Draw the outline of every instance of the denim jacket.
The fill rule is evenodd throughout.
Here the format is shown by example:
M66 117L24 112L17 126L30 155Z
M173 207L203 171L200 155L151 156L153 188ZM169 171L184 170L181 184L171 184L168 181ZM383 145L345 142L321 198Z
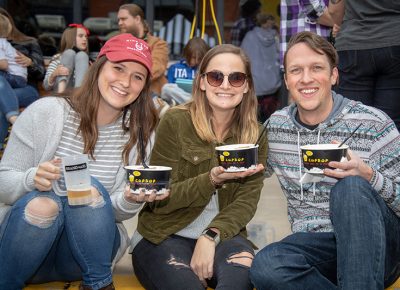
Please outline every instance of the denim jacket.
M215 152L215 147L221 144L209 143L200 139L195 130L189 112L182 109L171 109L162 119L157 129L155 145L151 157L151 165L172 166L172 174L170 187L171 191L170 195L167 199L151 203L146 203L139 215L138 230L141 235L153 243L158 244L171 235L184 228L200 215L210 200L215 189L209 178L209 171L218 164L217 156ZM221 241L239 234L246 236L246 226L255 213L263 185L263 171L240 180L234 180L227 182L218 190L219 206L219 212L208 226L218 228L220 232ZM259 149L259 163L266 164L267 145L266 138L262 138ZM222 144L231 144L237 143L230 131Z

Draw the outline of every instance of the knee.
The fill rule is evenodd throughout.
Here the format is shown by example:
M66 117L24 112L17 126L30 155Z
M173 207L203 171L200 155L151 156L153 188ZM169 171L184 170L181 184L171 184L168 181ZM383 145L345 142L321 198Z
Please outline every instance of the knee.
M233 254L227 258L227 263L232 264L234 264L250 268L251 265L254 257L252 253L245 251L242 252Z
M64 51L61 56L61 63L64 67L65 66L70 69L70 70L74 68L75 62L76 53L75 51L71 49L68 49Z
M250 278L252 282L257 289L273 289L276 285L280 285L284 279L285 276L283 272L284 268L286 268L283 264L285 260L277 244L271 244L266 247L256 254L250 269Z
M56 219L58 215L60 210L57 202L50 198L41 196L42 197L36 197L29 201L25 209L25 218L27 222L33 225L37 226L41 228L48 228L53 224Z
M92 202L88 205L91 206L93 208L100 208L106 205L104 204L106 203L103 197L99 192L98 190L93 190L91 191L92 195Z
M89 61L89 57L87 53L83 51L80 51L76 53L75 60L80 63L80 62L84 63L88 63Z
M332 189L330 195L330 203L331 211L334 212L338 210L343 211L346 209L352 209L354 210L356 206L360 204L360 199L370 199L374 196L374 191L368 181L363 178L359 176L348 176L338 181Z
M62 57L63 59L68 58L75 58L76 54L76 52L72 49L67 49L62 53Z

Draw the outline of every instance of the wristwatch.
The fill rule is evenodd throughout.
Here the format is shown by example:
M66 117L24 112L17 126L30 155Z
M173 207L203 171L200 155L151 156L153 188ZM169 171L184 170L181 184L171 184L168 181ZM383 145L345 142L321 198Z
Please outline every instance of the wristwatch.
M220 241L220 237L218 233L217 232L213 230L208 228L203 231L202 234L204 236L210 240L214 241L216 245L218 245Z

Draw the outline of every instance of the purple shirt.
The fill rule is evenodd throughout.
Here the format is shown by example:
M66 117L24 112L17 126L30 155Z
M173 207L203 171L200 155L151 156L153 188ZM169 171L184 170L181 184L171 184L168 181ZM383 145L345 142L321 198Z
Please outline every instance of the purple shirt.
M328 38L330 34L331 28L317 23L318 18L323 14L325 8L328 6L329 0L281 0L281 25L280 30L281 36L280 51L281 67L283 67L283 56L286 51L288 43L291 37L299 32L306 31L314 32L323 37Z

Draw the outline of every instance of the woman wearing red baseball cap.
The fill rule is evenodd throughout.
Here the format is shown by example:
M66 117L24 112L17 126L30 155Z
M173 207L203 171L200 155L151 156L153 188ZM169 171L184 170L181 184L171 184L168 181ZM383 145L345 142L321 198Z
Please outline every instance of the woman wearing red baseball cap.
M67 281L82 280L80 289L114 289L112 282L112 267L126 250L129 240L122 221L135 215L143 203L163 199L170 194L132 195L126 183L125 165L139 163L142 157L136 145L140 135L146 149L143 158L147 158L151 150L158 117L152 101L149 96L150 74L152 63L150 51L146 43L128 34L121 34L111 39L103 46L96 61L91 65L80 88L69 97L44 97L28 107L20 116L14 126L0 166L0 289L22 289L26 283L41 283L59 280ZM91 179L92 202L87 205L74 206L68 205L63 175L60 169L60 157L88 153Z

